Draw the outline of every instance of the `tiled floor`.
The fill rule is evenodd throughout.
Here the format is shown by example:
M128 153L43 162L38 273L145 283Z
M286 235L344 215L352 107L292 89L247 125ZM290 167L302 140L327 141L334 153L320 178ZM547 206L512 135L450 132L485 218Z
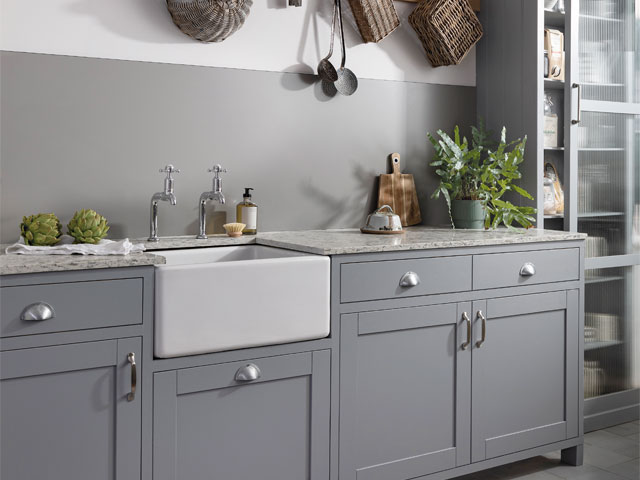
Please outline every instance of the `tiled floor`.
M556 480L560 479L583 480L640 480L640 421L635 421L602 430L589 433L585 435L584 457L584 464L578 468L560 463L560 452L536 457L500 467L460 477L455 480Z

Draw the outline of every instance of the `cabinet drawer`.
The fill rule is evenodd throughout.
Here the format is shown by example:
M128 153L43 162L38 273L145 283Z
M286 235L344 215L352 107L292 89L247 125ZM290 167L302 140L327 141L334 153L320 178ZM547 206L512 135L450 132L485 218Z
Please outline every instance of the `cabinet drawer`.
M471 290L471 272L472 260L470 256L426 258L345 264L341 266L341 302L343 303L417 296L433 294L457 292ZM416 273L419 284L412 286L401 286L403 276L411 272Z
M142 323L143 305L143 278L130 278L125 279L18 286L9 286L0 288L0 336L7 337L129 325ZM53 313L52 317L45 320L26 320L22 318L24 310L31 305L42 303L49 305Z
M580 280L580 254L578 248L564 249L542 250L522 252L476 255L473 258L473 290L518 286L543 283Z

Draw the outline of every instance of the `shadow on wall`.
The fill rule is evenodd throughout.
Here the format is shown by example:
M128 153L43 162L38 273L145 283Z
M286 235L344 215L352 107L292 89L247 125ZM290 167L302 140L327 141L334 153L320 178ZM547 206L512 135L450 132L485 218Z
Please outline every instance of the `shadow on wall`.
M353 178L355 182L353 187L345 196L337 197L328 194L310 181L305 182L300 188L300 194L308 196L321 206L325 216L319 219L317 228L322 229L336 228L339 224L352 226L363 225L366 217L377 206L378 172L352 161L351 169ZM360 208L363 198L366 198L366 206L364 210Z

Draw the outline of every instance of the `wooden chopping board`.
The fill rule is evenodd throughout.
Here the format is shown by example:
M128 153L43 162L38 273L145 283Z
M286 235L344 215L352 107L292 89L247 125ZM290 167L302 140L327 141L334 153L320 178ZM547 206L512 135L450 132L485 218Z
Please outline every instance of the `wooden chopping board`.
M393 173L380 175L378 206L389 205L396 214L400 216L402 226L418 225L421 221L421 214L416 191L413 175L409 174L402 174L400 171L400 155L394 152L391 157Z

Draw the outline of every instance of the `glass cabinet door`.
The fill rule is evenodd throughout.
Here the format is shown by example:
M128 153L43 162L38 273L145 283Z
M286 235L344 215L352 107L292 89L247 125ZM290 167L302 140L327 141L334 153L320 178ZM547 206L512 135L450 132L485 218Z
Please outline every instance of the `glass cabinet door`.
M580 50L579 55L579 73L583 99L588 100L619 102L640 102L640 83L638 79L638 66L640 62L638 43L639 39L638 26L638 2L634 0L580 0L579 33Z
M634 244L635 232L633 219L640 206L638 197L640 161L640 115L631 115L615 113L583 111L581 122L578 126L578 203L577 220L578 230L589 235L586 244L586 257L607 257L637 253L637 248Z
M587 233L585 270L585 359L584 368L585 410L585 431L625 421L618 413L636 403L640 393L640 83L640 0L580 0L579 15L579 108L581 115L577 124L577 209L574 213L578 231Z
M640 312L640 266L588 270L585 282L585 323L584 332L585 338L584 389L585 399L640 388Z

